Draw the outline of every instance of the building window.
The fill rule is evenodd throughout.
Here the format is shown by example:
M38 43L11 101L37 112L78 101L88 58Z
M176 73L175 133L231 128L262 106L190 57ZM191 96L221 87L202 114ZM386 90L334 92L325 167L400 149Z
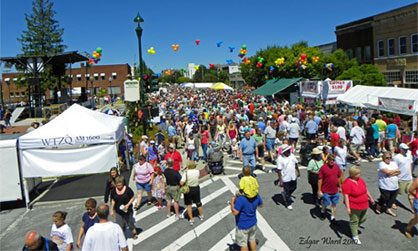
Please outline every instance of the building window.
M119 87L109 87L108 90L108 94L114 95L121 94L121 88Z
M414 70L410 71L406 71L405 74L405 82L408 83L413 83L418 84L418 70Z
M14 98L14 92L10 92L9 96L11 97L9 98Z
M371 46L365 46L364 49L364 54L365 62L370 62L371 60Z
M356 60L360 62L362 58L362 48L360 47L356 47L355 50L355 58L358 59Z
M414 53L418 53L418 34L413 34L411 37L411 52Z
M395 55L395 40L393 39L388 39L388 56L392 56Z
M380 42L379 40L377 46L378 50L378 57L384 57L384 43L381 39Z
M393 71L389 72L383 72L384 76L385 76L385 80L389 83L397 81L401 81L401 76L400 71Z
M21 96L24 97L25 96L25 92L21 92Z
M399 37L399 54L406 54L407 52L407 42L406 37Z
M353 50L352 49L348 49L346 52L348 58L351 59L353 58Z

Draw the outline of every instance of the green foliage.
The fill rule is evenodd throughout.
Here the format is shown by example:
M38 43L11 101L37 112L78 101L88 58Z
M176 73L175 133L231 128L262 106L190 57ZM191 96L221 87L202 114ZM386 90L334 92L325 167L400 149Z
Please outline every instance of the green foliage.
M64 29L60 28L57 20L54 19L55 11L53 11L53 3L48 0L34 0L32 3L32 14L26 14L25 17L27 25L27 29L21 36L18 40L21 44L23 54L26 56L53 54L62 53L66 47L63 43L62 37Z
M180 77L179 77L177 81L179 84L184 83L191 82L191 79L187 77L182 76Z
M383 74L379 72L379 71L376 66L369 64L364 64L359 66L355 65L350 68L346 70L340 75L335 79L342 80L353 80L354 84L357 84L373 86L386 86L386 82Z
M349 60L346 54L342 50L338 50L329 55L325 55L316 47L309 47L307 42L302 41L289 47L273 46L269 46L265 49L258 51L254 56L249 58L251 63L246 66L243 62L241 65L242 76L248 84L258 87L264 84L266 80L274 78L292 78L299 77L311 79L315 78L324 79L329 78L334 79L338 76L345 70L357 64L356 60ZM256 67L259 57L265 58L264 59L263 67L260 68ZM302 54L306 54L306 58L307 62L302 66L299 61ZM284 58L284 64L278 65L274 62L279 58ZM324 68L327 63L331 63L335 66L331 70ZM314 57L318 57L318 61L314 62ZM272 66L274 70L270 70Z

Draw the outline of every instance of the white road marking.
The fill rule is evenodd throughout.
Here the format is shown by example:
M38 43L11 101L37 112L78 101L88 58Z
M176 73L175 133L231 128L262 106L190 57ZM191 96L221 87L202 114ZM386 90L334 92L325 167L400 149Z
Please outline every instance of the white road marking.
M230 208L231 207L227 206L219 212L214 215L192 230L191 230L179 238L168 246L161 250L166 251L176 251L180 249L186 245L194 239L197 238L210 228L230 214Z
M235 242L235 228L230 232L221 240L215 245L211 248L210 247L209 251L215 251L226 250L228 249L229 251L228 244L234 244Z

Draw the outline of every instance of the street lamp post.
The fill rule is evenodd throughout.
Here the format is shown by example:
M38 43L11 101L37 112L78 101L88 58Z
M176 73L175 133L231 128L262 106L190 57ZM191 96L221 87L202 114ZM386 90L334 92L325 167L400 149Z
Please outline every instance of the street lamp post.
M140 84L139 93L140 91L139 109L143 109L145 103L144 96L145 98L144 91L143 75L144 73L142 55L142 49L141 40L143 28L139 25L145 20L140 16L139 11L137 15L134 19L134 22L136 22L137 26L135 30L137 35L138 40L139 58L139 63L140 77L139 82L140 80ZM145 136L147 128L146 118L142 117L143 123L143 132Z
M109 77L108 82L109 80L109 84L110 96L110 103L113 105L112 101L113 99L112 83L112 77Z

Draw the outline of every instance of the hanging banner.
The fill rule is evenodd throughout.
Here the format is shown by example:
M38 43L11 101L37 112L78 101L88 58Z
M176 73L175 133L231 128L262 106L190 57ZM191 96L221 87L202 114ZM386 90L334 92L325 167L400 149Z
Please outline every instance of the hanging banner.
M132 102L139 101L140 99L140 84L138 80L126 80L124 83L124 89L125 101Z
M410 100L398 99L390 98L378 97L378 104L379 109L394 112L394 113L409 114L414 115L415 100Z
M334 81L323 81L323 87L322 98L325 99L331 99L336 98L340 95L343 94L349 89L353 86L353 84L351 80L342 80L340 81L336 80Z
M320 93L320 81L302 81L304 82L300 82L300 95L303 97L308 97L315 98L319 97Z

